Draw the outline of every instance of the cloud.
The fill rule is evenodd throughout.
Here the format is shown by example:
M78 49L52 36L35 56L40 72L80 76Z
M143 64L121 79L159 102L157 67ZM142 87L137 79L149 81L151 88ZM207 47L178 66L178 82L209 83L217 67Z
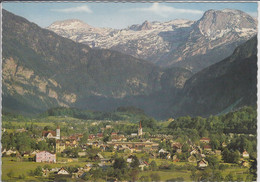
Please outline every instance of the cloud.
M52 9L51 11L59 12L68 13L80 13L84 12L86 13L90 13L94 12L87 6L86 5L82 6L68 8L60 9Z
M163 17L167 17L171 14L178 14L182 13L191 14L203 14L204 12L199 10L187 9L180 9L169 6L158 4L160 3L153 3L150 7L144 8L133 8L125 10L125 11L138 12L148 12L156 14Z

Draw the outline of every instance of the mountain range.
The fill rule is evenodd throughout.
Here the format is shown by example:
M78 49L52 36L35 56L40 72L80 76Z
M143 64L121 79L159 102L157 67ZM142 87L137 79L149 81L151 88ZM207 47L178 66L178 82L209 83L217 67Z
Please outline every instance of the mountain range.
M133 106L143 109L147 114L159 118L164 118L185 115L207 115L220 113L228 109L233 109L246 105L255 105L256 97L256 42L256 37L238 47L230 57L222 61L193 74L190 70L183 67L171 67L163 68L149 61L111 49L92 48L84 43L80 43L56 34L52 31L43 28L23 18L3 10L3 59L2 86L3 110L23 114L29 114L38 113L57 106L74 107L84 109L111 111L120 106ZM154 26L146 21L142 26L135 25L128 28L133 32L148 31ZM195 26L195 22L184 20L174 20L179 22L179 26L185 29L185 27ZM79 28L79 20L72 20L77 24L72 26L69 20L70 26ZM84 31L86 27L80 22Z
M148 95L162 89L181 88L192 73L184 69L175 69L171 71L165 71L153 64L116 51L96 49L92 49L88 46L62 37L48 30L41 28L35 24L30 22L23 18L3 10L3 104L7 110L24 110L39 112L54 106L76 106L86 108L90 107L97 102L94 98L110 99L121 99L127 96Z
M109 49L119 51L123 53L155 63L160 66L165 67L182 67L190 70L193 72L197 72L231 55L235 48L242 43L249 39L257 33L257 20L245 13L238 10L225 9L223 10L209 10L205 12L201 19L194 21L178 19L167 22L150 22L146 21L140 25L133 25L125 29L99 28L91 26L79 20L68 20L55 22L46 28L62 36L78 42L86 44L93 48Z

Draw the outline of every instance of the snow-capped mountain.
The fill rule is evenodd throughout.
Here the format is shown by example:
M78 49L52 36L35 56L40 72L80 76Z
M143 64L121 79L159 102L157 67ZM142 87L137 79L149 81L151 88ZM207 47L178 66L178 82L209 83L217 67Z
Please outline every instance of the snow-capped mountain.
M173 65L187 68L196 72L227 57L232 54L232 53L237 46L243 43L248 40L257 33L257 21L249 15L239 10L234 10L226 9L221 11L219 10L209 10L204 13L203 17L192 25L191 30L186 41L181 45L174 50L158 63L163 66L169 66Z
M48 29L53 31L58 34L64 37L69 38L77 42L88 44L90 47L110 49L116 50L124 53L129 54L135 57L140 58L154 62L159 61L161 56L170 52L173 46L177 46L180 42L180 36L175 36L179 32L174 30L189 27L195 22L187 20L175 20L168 22L164 23L156 22L151 22L146 21L141 25L133 25L125 29L118 30L116 29L102 28L98 28L92 27L81 21L77 20L66 20L62 21L56 22L49 26Z
M228 56L234 51L235 47L249 39L257 33L257 20L253 18L249 15L239 10L223 9L225 10L209 10L205 12L201 19L197 21L183 20L174 20L167 22L150 22L146 21L140 25L133 25L125 29L99 28L93 27L79 20L68 20L56 22L46 28L64 37L69 38L77 42L87 44L93 48L102 48L116 50L133 56L139 58L144 59L165 67L172 66L179 66L187 68L196 72L210 65L223 59Z

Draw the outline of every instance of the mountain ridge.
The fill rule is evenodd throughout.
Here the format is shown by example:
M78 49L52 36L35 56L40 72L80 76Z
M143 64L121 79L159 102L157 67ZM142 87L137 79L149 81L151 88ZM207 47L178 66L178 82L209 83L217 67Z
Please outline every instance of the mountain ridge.
M104 28L98 28L98 30L94 30L89 31L85 30L78 30L75 28L72 32L67 28L62 26L58 26L55 28L51 25L47 28L67 38L73 39L74 41L83 43L96 48L107 48L119 51L132 56L153 62L162 67L183 67L192 71L197 72L208 66L217 62L231 55L236 47L256 34L257 30L257 21L249 15L239 10L224 9L224 10L207 10L202 17L198 21L180 20L179 19L161 23L162 22L150 22L146 21L139 25L132 25L127 28L119 30Z
M195 74L185 82L182 93L179 95L180 99L178 104L172 104L172 107L175 113L182 115L188 114L193 116L200 115L204 113L215 115L222 112L227 109L229 111L247 105L251 105L256 106L257 96L257 37L255 36L243 44L237 47L231 56L215 64L210 66Z
M3 80L2 84L3 92L3 110L19 113L38 113L56 107L75 107L81 109L108 111L114 110L121 106L134 106L143 110L148 114L157 118L175 117L185 115L203 116L222 112L230 108L231 110L244 105L255 105L256 97L256 37L236 48L231 56L195 74L184 68L174 68L163 69L152 63L115 51L103 49L93 49L86 45L60 36L48 30L41 28L25 19L3 10Z
M49 107L82 105L80 106L89 107L96 104L92 97L99 97L111 99L120 99L127 96L149 95L154 92L161 90L161 84L160 79L164 72L161 68L147 61L138 59L120 52L102 49L93 49L86 45L62 37L46 29L43 29L25 19L3 10L3 107L8 106L10 110L15 106L19 109L23 109L22 105L27 104L36 111L48 109ZM78 103L90 98L91 103ZM187 74L182 79L186 79L191 75ZM175 83L171 83L171 87L175 87Z

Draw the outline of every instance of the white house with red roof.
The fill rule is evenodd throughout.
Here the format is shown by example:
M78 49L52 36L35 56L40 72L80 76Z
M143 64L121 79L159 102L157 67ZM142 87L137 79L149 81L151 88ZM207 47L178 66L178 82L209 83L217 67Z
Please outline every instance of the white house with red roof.
M200 168L204 168L208 166L208 162L204 159L201 160L197 162L197 166Z
M242 154L243 158L249 158L249 153L245 150Z

